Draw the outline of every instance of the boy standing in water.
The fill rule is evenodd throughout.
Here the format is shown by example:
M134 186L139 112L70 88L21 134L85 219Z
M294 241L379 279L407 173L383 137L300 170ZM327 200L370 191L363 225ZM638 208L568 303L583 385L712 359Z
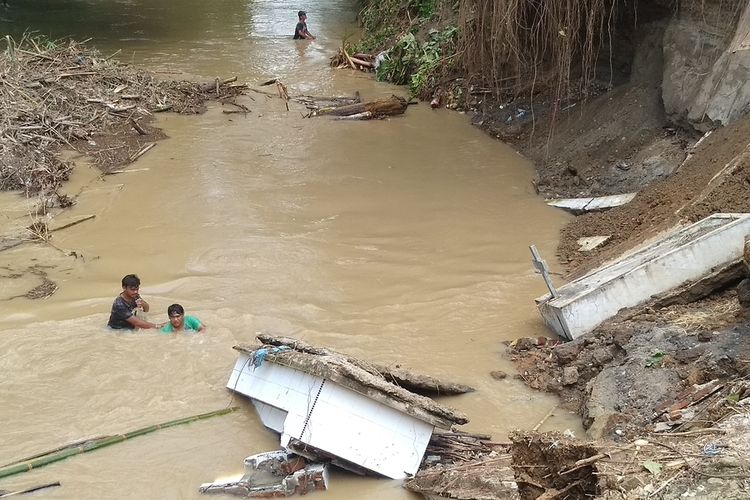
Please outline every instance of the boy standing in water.
M110 316L108 323L109 327L115 329L131 329L140 328L145 329L158 328L161 326L144 320L136 316L138 308L144 312L148 312L150 307L148 303L139 296L140 280L136 274L129 274L122 278L122 291L116 298L113 303Z
M299 20L295 28L294 39L310 39L314 40L316 38L308 31L306 23L306 12L302 10L298 12L298 18Z

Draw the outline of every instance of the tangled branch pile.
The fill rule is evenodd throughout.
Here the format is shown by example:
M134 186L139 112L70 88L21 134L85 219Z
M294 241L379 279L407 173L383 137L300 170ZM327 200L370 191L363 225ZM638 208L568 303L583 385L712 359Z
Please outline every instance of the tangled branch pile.
M41 38L27 35L19 43L6 36L7 48L0 60L0 135L0 190L22 190L28 193L54 193L69 174L72 167L55 156L61 148L66 147L93 155L95 163L104 171L131 161L143 146L138 137L152 135L137 123L140 119L147 119L155 112L170 110L179 113L201 113L207 99L229 97L239 94L244 85L228 85L232 80L201 85L184 81L158 81L154 76L131 68L105 57L74 41L54 42ZM121 140L109 141L107 149L119 154L93 154L105 149L92 139L96 135L119 136Z
M565 99L573 92L586 89L593 79L600 49L605 45L610 47L619 3L617 0L553 0L461 0L460 5L460 31L459 50L462 64L468 75L479 83L493 88L498 96L506 90L516 94L549 88L557 100Z

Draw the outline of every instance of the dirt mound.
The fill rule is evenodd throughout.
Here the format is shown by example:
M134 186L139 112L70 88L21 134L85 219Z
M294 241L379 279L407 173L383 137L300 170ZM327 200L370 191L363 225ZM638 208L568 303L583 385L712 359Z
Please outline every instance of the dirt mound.
M514 144L536 163L537 170L536 189L545 199L597 196L635 192L639 193L629 204L600 213L590 213L575 218L562 230L557 256L572 278L680 223L694 222L716 212L750 212L750 153L749 146L750 117L746 117L726 127L715 130L702 139L697 133L668 125L661 102L660 65L657 61L644 67L643 75L610 91L603 88L600 95L574 101L554 117L550 99L539 96L533 104L518 99L505 103L495 103L485 97L473 122L492 135ZM578 239L593 236L610 236L608 241L592 251L581 252Z
M701 403L700 411L715 412L714 417L720 417L730 409L720 399L732 393L731 381L750 374L750 342L747 335L750 331L750 324L740 311L733 289L692 304L678 304L659 309L648 306L634 311L625 311L592 333L567 343L554 346L517 342L510 353L519 368L520 377L532 387L560 394L565 405L582 415L589 434L595 438L619 439L637 436L646 428L688 428L697 424L699 409L695 408L689 412L680 411ZM672 408L676 394L713 381L721 396L713 402L720 406L709 411L710 402L702 400L690 401L682 408ZM667 426L658 426L658 422L667 422Z
M597 493L597 480L590 465L579 467L576 463L596 454L597 450L590 444L568 438L558 433L539 434L532 432L516 432L511 435L513 464L521 498L525 500L543 497L548 498L583 498Z
M680 223L693 222L717 212L750 212L750 159L743 154L750 143L750 117L746 117L732 125L715 131L696 148L693 155L685 162L673 176L656 182L643 190L628 204L602 213L587 214L576 218L563 229L558 250L558 255L562 263L569 266L572 275L578 275L658 234ZM586 253L579 251L578 238L600 235L612 237L605 244L591 252ZM727 171L712 183L712 178L728 167Z

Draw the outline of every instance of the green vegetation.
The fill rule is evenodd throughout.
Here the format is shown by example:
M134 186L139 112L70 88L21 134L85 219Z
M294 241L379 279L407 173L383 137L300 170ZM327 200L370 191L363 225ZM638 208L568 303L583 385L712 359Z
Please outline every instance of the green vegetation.
M384 0L380 2L371 2L359 13L364 30L365 36L354 48L354 52L383 52L384 59L377 70L377 79L403 85L408 85L413 96L427 96L440 77L452 63L455 55L459 29L452 25L446 25L440 29L432 28L427 30L426 25L440 26L446 22L440 19L439 12L447 12L454 13L454 5L446 0L407 0L406 2L394 0Z
M656 351L646 360L645 367L649 368L656 367L660 367L663 361L665 353L661 351Z
M376 54L386 52L387 57L384 66L376 71L379 79L409 86L413 95L428 99L439 86L456 101L469 94L464 91L471 86L492 89L495 97L510 98L524 94L546 93L557 106L569 99L586 96L596 76L596 67L600 49L611 50L613 40L618 34L615 29L618 19L633 17L627 5L611 0L581 0L577 2L554 0L366 0L360 16L364 37L353 49L357 52Z
M33 46L33 47L38 53L50 51L57 49L57 43L47 37L36 32L30 32L28 31L24 33L20 42L18 42L9 35L5 35L6 48L3 55L7 61L16 61L16 51L19 47L27 45Z
M412 95L419 96L434 86L436 77L440 74L441 64L449 63L455 54L455 43L457 31L455 27L451 26L440 31L433 29L428 32L428 40L420 44L413 33L407 33L400 38L394 47L386 52L385 59L377 69L377 76L379 80L384 80L403 85L408 84Z

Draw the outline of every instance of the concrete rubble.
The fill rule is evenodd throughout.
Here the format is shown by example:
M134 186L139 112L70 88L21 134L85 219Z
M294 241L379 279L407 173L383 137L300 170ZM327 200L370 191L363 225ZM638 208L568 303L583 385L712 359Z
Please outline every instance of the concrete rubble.
M286 497L305 494L316 491L326 490L328 486L328 465L319 463L309 463L305 458L285 451L279 450L250 456L245 459L246 472L241 477L202 484L199 489L200 493L229 494L250 498L263 498Z

